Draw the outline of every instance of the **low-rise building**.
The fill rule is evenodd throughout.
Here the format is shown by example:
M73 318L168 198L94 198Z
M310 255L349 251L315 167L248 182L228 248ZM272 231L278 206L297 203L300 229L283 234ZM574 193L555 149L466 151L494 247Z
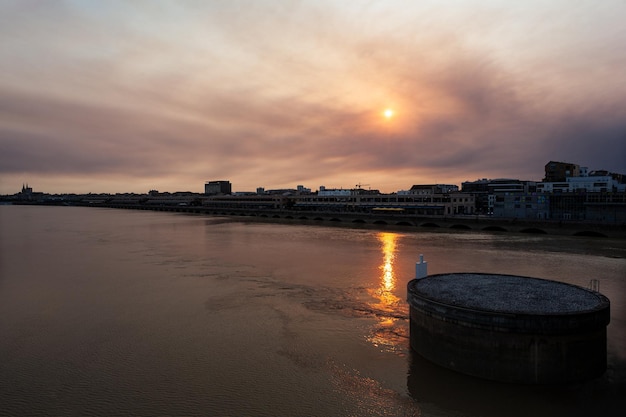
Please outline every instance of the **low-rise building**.
M232 186L230 182L225 180L217 180L215 181L209 181L205 183L205 187L204 192L207 195L230 194L232 193Z
M588 176L570 177L565 179L565 181L555 182L542 182L537 184L537 191L545 193L582 192L622 192L626 191L626 184L615 179L613 175L601 171L599 172L591 172Z
M464 193L470 193L474 195L475 207L475 213L480 214L493 214L496 201L503 202L503 195L519 193L526 194L535 192L537 186L535 181L530 181L506 178L499 178L495 179L482 179L470 182L463 182L461 191Z
M506 192L502 193L494 194L492 213L494 217L544 220L550 218L550 213L551 209L550 202L550 196L541 193L531 192L533 193L523 192Z

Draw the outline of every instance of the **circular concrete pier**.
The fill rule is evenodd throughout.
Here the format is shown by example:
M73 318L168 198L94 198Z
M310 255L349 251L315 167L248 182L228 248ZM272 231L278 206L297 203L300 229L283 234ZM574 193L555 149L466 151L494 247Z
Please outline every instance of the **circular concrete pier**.
M569 284L541 279L507 275L470 273L437 274L408 282L408 301L410 305L411 348L427 359L444 367L475 376L500 381L535 384L552 384L576 382L600 376L606 371L606 328L610 320L610 301L600 293Z

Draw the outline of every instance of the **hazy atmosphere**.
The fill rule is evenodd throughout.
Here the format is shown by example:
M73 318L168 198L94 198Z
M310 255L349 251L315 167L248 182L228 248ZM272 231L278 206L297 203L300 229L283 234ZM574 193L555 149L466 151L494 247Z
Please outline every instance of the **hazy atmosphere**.
M230 180L235 191L297 186L351 188L360 182L385 192L407 189L413 184L436 182L458 184L468 179L503 177L540 180L548 160L564 161L626 174L626 4L623 0L585 1L354 1L87 1L0 0L0 194L15 194L24 182L46 193L93 192L202 191L206 180Z

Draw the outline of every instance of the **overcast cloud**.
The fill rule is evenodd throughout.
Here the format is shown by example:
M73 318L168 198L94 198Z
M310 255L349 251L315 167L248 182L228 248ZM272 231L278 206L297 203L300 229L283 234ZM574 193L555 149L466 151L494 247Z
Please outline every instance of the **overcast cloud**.
M499 1L154 1L0 1L0 194L15 194L24 182L42 192L93 192L202 191L206 180L228 179L237 191L305 185L350 188L360 182L389 193L421 183L459 183L470 179L503 177L540 180L548 160L570 161L594 169L626 173L626 2L620 0L592 1L529 1L517 4ZM388 120L381 115L385 108L394 108L395 116Z

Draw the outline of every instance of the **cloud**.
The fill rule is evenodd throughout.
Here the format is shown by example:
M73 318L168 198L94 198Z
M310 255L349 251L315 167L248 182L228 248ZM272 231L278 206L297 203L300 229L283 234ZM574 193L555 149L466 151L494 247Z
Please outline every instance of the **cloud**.
M230 179L239 188L294 186L295 181L312 187L360 182L382 183L392 191L421 182L455 182L482 177L517 177L540 180L547 160L566 160L593 168L626 172L625 137L626 77L616 64L626 64L626 40L609 27L603 35L580 40L560 38L565 56L547 57L541 50L504 51L502 47L527 45L538 34L514 35L504 29L513 21L506 11L483 6L480 13L456 13L436 8L407 10L403 13L378 3L350 8L323 3L299 2L268 6L242 2L150 3L83 5L79 8L21 3L2 14L4 43L0 51L0 172L4 177L69 178L88 177L109 187L119 178L119 188L158 181L181 190L210 178ZM393 105L398 116L389 122L380 117L381 110ZM590 52L601 38L614 47ZM589 55L575 57L575 43ZM507 39L502 45L494 34Z

